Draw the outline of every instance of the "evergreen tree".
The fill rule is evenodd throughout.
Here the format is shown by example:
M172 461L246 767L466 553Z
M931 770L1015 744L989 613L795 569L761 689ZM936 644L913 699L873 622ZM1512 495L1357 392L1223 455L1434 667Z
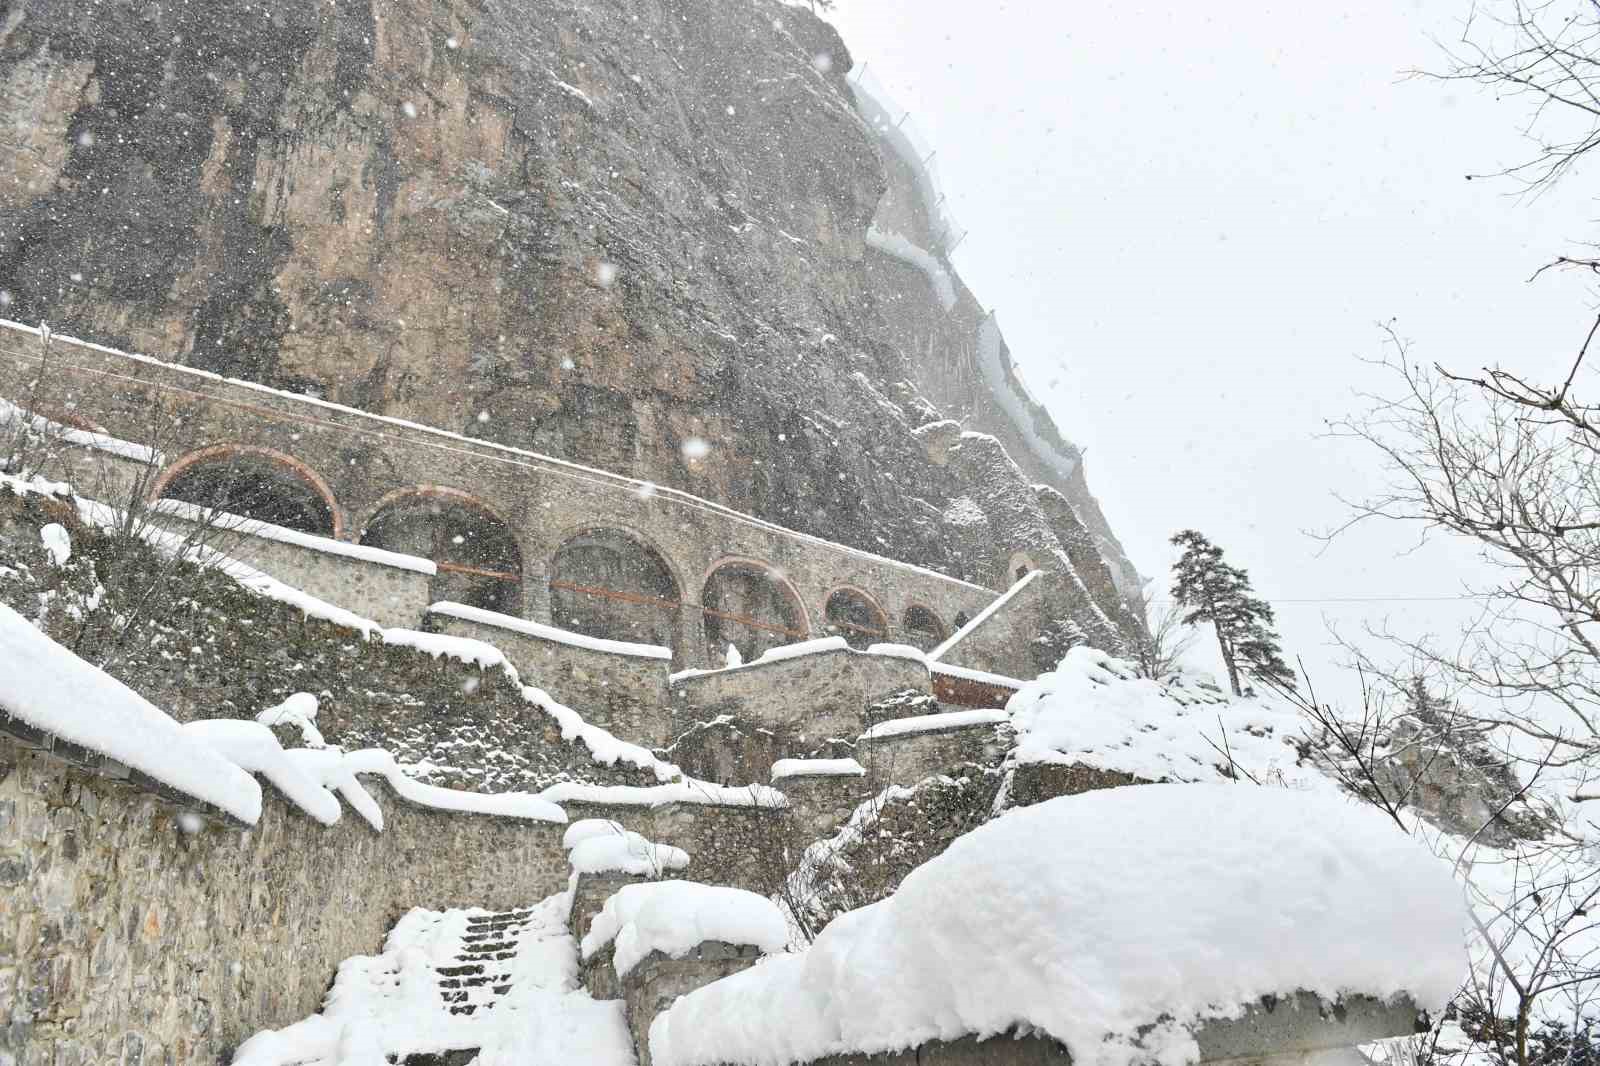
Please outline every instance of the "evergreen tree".
M1267 683L1294 688L1294 670L1284 661L1274 628L1274 614L1269 604L1254 595L1246 572L1223 561L1222 551L1195 530L1183 530L1170 541L1184 550L1174 569L1173 600L1188 611L1183 620L1188 626L1205 621L1214 625L1232 692L1237 696L1243 694L1242 673Z

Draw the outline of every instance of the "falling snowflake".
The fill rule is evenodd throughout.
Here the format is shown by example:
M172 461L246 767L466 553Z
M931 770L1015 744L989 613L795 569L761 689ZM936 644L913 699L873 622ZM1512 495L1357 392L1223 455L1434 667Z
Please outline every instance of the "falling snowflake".
M447 38L445 44L448 49L453 50L459 47L459 42L457 38L452 36L452 37Z
M480 411L477 416L477 421L480 423L487 423L490 419L490 414L486 411Z
M80 147L88 148L93 146L95 142L95 137L92 131L88 130L84 130L77 136L77 142Z
M833 64L833 60L830 54L825 52L817 53L813 58L812 63L815 70L825 75L831 71Z
M183 811L177 817L177 823L179 827L185 834L193 835L199 832L204 826L204 820L197 814L190 811Z
M573 370L575 367L575 362L569 357L564 357L561 361L560 365L562 370Z
M70 280L76 283L81 283L83 280L83 275L79 272L74 272L69 275Z
M463 544L465 539L463 535L458 534L452 537L452 544L459 545Z
M642 482L635 491L638 497L643 500L648 500L654 497L658 488L654 483L648 482Z
M480 678L477 676L468 676L462 683L460 687L462 692L467 695L471 695L476 692L480 684Z
M728 105L726 108L726 114L733 117L736 113L736 108L732 105Z
M10 305L13 298L9 290L0 289L0 307L6 307Z
M692 462L705 458L710 453L710 444L704 439L697 437L690 437L683 442L681 450L685 459Z
M415 119L418 113L415 105L410 101L406 101L402 103L402 110L407 118Z
M610 262L602 261L597 265L595 273L596 282L602 287L609 288L616 280L618 269L616 265Z

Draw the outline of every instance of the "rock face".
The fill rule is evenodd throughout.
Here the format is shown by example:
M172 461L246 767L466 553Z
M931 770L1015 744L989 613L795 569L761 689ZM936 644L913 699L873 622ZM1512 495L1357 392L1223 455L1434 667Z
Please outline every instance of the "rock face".
M592 5L552 0L295 0L266 6L236 0L9 0L0 18L0 314L129 349L682 487L790 527L1004 588L1018 561L1077 574L1098 608L1084 629L1109 642L1139 626L1122 601L1133 573L1088 491L1076 453L1017 383L997 328L953 274L941 285L885 244L875 218L915 245L929 221L908 203L906 166L867 120L846 79L851 59L833 30L804 11L768 0L646 0ZM986 436L914 430L954 418Z

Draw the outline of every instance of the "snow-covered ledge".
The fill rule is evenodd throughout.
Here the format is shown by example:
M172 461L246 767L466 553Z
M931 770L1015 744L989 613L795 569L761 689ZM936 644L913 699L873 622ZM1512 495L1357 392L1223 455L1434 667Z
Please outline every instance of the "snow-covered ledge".
M688 993L652 1023L648 1046L654 1066L768 1066L880 1056L891 1066L938 1059L976 1063L1075 1062L1107 1066L1279 1059L1414 1032L1421 1013L1442 1010L1465 973L1465 912L1449 867L1374 810L1333 791L1311 793L1228 783L1148 786L1065 797L1009 813L956 840L943 854L911 873L891 898L835 919L805 952L785 955ZM1040 841L1071 841L1071 847L1040 847Z

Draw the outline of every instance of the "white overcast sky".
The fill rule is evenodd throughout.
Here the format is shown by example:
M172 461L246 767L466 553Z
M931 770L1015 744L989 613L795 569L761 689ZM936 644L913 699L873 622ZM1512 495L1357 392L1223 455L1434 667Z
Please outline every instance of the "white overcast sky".
M1361 408L1353 391L1382 384L1360 360L1380 353L1379 321L1394 318L1416 355L1467 368L1498 361L1542 373L1571 359L1595 300L1573 275L1524 284L1535 267L1591 233L1595 212L1578 179L1530 203L1506 183L1463 179L1524 158L1520 104L1498 101L1472 86L1403 79L1405 69L1440 65L1435 38L1456 36L1468 0L1359 0L1346 4L1142 4L1104 0L841 0L831 16L853 52L908 110L937 153L942 179L958 220L971 232L954 261L980 301L994 310L1025 377L1069 437L1087 449L1089 481L1136 564L1165 588L1171 532L1189 525L1208 533L1277 605L1286 645L1315 665L1327 661L1325 617L1349 629L1378 616L1410 630L1452 631L1464 607L1451 603L1296 603L1287 601L1458 595L1472 553L1435 547L1400 558L1415 539L1396 529L1374 529L1323 548L1303 531L1334 526L1346 515L1333 493L1358 494L1375 480L1373 457L1350 443L1318 438L1326 423Z

